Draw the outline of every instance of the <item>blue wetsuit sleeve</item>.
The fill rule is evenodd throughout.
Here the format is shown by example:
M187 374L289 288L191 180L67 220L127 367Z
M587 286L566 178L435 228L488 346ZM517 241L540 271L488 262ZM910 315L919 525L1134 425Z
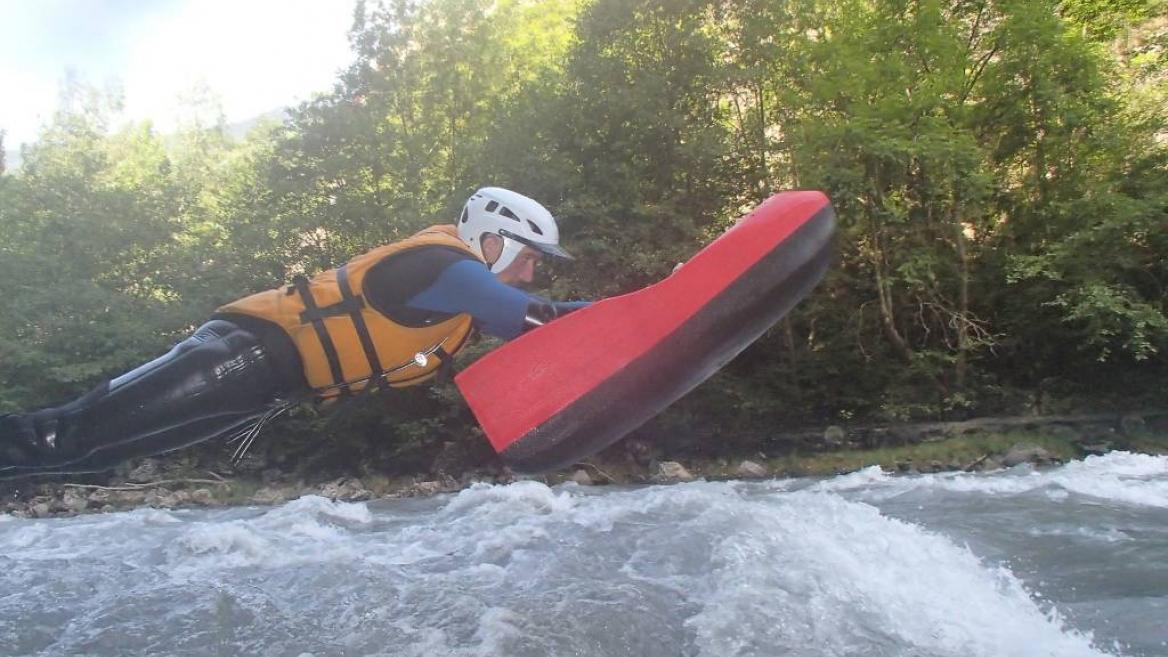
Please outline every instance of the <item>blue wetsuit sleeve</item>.
M511 339L522 333L527 307L534 299L522 291L498 281L482 262L467 259L455 262L442 271L434 283L407 301L408 306L430 311L454 314L469 313L484 333L505 339Z

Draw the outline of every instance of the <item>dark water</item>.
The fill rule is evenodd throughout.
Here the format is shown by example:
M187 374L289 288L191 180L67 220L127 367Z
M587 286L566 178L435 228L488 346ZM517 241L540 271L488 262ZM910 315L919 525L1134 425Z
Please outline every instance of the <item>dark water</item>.
M891 477L874 469L826 480L707 483L625 489L550 488L535 482L473 488L451 497L344 504L309 496L277 508L166 512L157 510L53 520L0 519L0 655L586 655L675 656L679 655L986 656L1168 655L1168 458L1115 453L1053 470Z

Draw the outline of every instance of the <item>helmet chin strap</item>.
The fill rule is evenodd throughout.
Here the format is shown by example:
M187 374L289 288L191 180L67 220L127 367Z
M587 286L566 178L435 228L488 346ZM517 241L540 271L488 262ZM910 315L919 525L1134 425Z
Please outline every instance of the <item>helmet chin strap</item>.
M496 233L485 233L480 238L476 250L483 259L491 273L498 274L512 264L524 247L523 243ZM488 259L488 252L486 241L490 237L500 240L500 247L498 253L493 261Z
M518 241L501 236L498 237L503 241L503 246L498 257L489 267L491 273L497 274L501 272L513 263L515 259L522 250L524 245Z

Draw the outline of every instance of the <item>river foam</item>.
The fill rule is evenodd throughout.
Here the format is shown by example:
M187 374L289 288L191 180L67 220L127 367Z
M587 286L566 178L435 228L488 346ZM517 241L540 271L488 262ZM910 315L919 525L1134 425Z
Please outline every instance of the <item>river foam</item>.
M1168 457L1124 452L1112 452L1105 455L1093 456L1052 469L1036 470L1029 465L1021 465L1011 469L994 473L969 473L957 472L904 476L893 475L875 466L814 484L813 489L826 492L862 491L874 499L929 489L952 492L985 495L1018 495L1042 490L1056 501L1066 499L1065 494L1072 493L1102 501L1138 506L1168 508ZM778 481L774 488L785 489L789 485Z
M952 533L882 510L881 501L919 494L908 510L943 490L948 509L977 508L981 500L1017 497L1025 507L1037 509L1036 525L1008 533L1009 541L1034 541L1039 555L1062 545L1097 545L1102 560L1112 545L1132 550L1160 536L1133 524L1139 509L1158 509L1167 459L1120 454L1040 472L1022 468L990 474L895 476L873 469L820 481L710 482L631 488L549 487L536 481L477 486L435 499L345 503L309 496L277 507L184 511L149 510L55 520L7 520L0 527L0 640L20 654L214 654L218 651L280 655L604 655L744 657L781 654L799 656L1084 657L1118 653L1095 644L1091 630L1074 624L1036 579L1022 580L1007 560L985 557ZM1053 492L1115 504L1124 526L1074 526L1063 516L1044 522L1042 509L1064 505ZM1132 596L1154 606L1161 602L1148 580ZM1154 638L1156 629L1132 629Z

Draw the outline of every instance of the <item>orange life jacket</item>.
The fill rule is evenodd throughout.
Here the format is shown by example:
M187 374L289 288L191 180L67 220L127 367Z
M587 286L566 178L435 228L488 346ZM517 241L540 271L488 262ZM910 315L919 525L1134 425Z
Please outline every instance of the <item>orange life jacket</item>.
M217 312L238 313L263 319L278 325L288 334L300 353L307 382L318 396L327 398L362 390L370 385L410 386L428 380L463 347L472 329L472 316L463 313L421 328L402 326L370 306L362 293L365 276L374 265L409 249L438 245L460 250L480 260L458 237L454 225L441 225L428 228L404 240L374 249L335 269L323 272L312 278L296 277L292 285L255 294L220 307Z

